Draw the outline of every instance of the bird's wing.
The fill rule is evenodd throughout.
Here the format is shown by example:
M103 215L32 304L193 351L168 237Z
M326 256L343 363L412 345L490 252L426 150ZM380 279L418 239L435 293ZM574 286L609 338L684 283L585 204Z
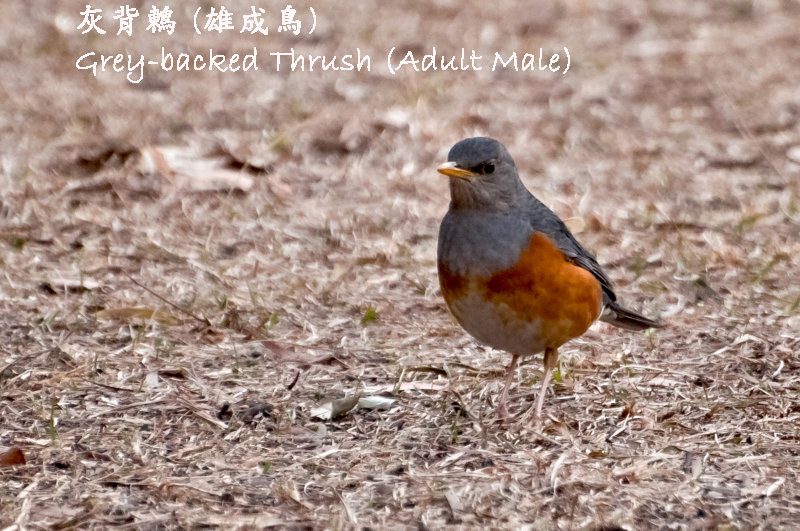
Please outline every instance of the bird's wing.
M526 210L530 215L529 220L534 231L546 234L563 253L568 261L590 272L600 283L603 293L603 310L600 319L615 326L631 330L640 330L661 326L658 322L652 320L619 305L610 280L592 254L585 249L575 238L565 224L548 208L531 195Z
M577 241L563 221L545 205L530 194L526 209L529 214L533 230L545 233L565 255L568 261L590 272L600 282L604 296L604 304L616 301L617 298L613 290L612 283L592 254L588 251Z
M560 226L554 235L554 240L556 244L564 253L568 261L590 272L600 283L604 294L604 298L611 302L616 301L616 294L614 293L612 283L592 254L587 251L574 237L566 226L559 220Z
M652 320L634 311L627 309L616 302L616 296L612 288L611 282L593 256L580 245L565 225L559 219L560 227L554 232L554 240L566 257L568 261L590 272L600 282L603 292L603 301L604 309L599 319L618 327L630 330L644 330L650 328L657 328L661 326L658 322Z

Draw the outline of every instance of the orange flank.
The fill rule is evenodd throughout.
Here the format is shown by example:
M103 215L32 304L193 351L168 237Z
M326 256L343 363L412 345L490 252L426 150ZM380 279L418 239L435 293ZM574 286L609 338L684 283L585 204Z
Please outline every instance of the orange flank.
M546 348L556 348L568 341L583 334L600 315L602 302L602 289L598 280L588 271L569 262L562 251L543 233L534 233L527 249L523 251L515 265L490 276L466 278L453 274L445 265L439 264L440 285L448 306L474 291L487 301L495 306L504 319L517 320L521 323L539 323L541 336Z
M486 297L496 304L505 304L522 320L530 322L540 318L543 336L548 337L548 347L556 348L567 341L584 333L599 316L602 303L602 289L598 280L588 271L567 261L562 251L557 248L547 236L541 233L533 233L528 249L523 252L515 265L493 275L484 282Z

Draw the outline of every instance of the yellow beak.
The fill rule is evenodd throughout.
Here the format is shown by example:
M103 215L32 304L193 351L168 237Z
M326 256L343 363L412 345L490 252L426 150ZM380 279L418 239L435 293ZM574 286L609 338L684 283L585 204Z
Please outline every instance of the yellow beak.
M454 162L446 162L437 167L437 171L445 176L464 179L469 181L475 178L477 174L471 171L461 168Z

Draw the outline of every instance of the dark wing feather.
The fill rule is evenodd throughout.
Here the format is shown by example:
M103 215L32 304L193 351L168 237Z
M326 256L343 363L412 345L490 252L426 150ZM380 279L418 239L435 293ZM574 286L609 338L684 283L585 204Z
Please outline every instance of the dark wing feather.
M631 330L642 330L655 327L661 327L658 323L619 305L610 280L592 254L587 251L575 238L565 224L548 208L530 194L527 212L531 215L530 220L534 231L539 231L547 234L564 254L568 261L590 272L600 283L603 293L603 310L600 319L615 326Z
M660 327L660 324L634 311L627 309L616 302L616 296L612 288L610 281L594 257L580 245L562 222L563 227L560 232L561 238L557 241L563 241L565 244L557 243L569 261L587 270L597 278L601 285L604 295L604 309L600 317L601 320L624 329L637 331Z
M602 288L604 295L604 303L615 302L617 297L613 290L612 283L592 254L587 251L575 238L563 222L559 218L556 231L553 235L556 244L564 253L568 261L590 272L599 282Z
M570 262L589 271L600 282L604 295L604 304L616 301L616 296L613 290L612 283L596 260L593 255L583 248L560 218L545 205L528 192L523 209L526 213L533 231L542 232L552 239L557 247L562 251Z
M606 273L591 253L585 249L575 238L563 222L561 224L563 228L561 232L562 238L558 239L556 243L567 258L572 263L583 268L593 275L599 281L602 288L604 296L611 302L617 300L617 296ZM564 240L566 245L562 244Z
M600 282L604 295L604 309L599 319L624 329L636 331L660 327L660 324L634 311L627 309L616 302L616 296L612 288L610 281L594 257L578 243L565 225L560 232L562 238L556 241L565 243L557 243L564 253L568 261L589 271Z
M590 252L585 249L572 234L563 221L540 201L531 195L529 204L526 210L530 213L533 230L545 233L552 239L568 261L586 270L596 278L603 290L603 312L600 316L601 320L616 326L630 330L644 330L648 328L656 328L660 326L657 322L618 304L611 281Z

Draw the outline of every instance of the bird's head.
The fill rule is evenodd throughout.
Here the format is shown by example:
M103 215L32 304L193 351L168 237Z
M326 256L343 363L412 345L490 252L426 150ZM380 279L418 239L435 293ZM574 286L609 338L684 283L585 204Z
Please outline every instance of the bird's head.
M437 168L438 172L450 178L451 208L460 209L482 209L501 210L510 207L524 195L525 188L518 176L515 163L503 145L494 139L483 137L464 139L453 146L448 155L448 162L442 164Z

